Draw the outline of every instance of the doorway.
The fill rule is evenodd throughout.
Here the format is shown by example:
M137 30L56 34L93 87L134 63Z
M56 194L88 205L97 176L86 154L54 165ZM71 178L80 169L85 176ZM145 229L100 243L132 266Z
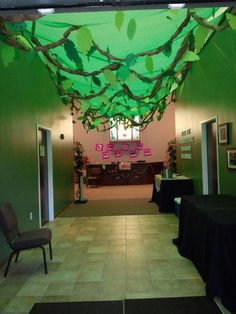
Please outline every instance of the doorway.
M208 120L201 123L202 141L202 168L203 174L202 172L203 182L203 194L218 194L219 192L218 164L218 152L217 129L217 117Z
M52 167L52 155L51 134L51 130L38 126L37 129L38 156L38 176L39 198L39 217L40 227L50 221L54 220L53 195Z

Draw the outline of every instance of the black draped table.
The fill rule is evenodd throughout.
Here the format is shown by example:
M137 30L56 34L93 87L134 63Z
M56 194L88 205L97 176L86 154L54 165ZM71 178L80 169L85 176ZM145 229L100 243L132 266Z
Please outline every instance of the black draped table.
M154 202L158 204L159 206L159 211L162 212L173 212L175 211L174 200L175 197L180 197L183 195L193 194L193 180L183 176L176 176L172 178L162 178L161 175L155 175L153 186L153 190L152 197L150 202Z
M234 313L236 312L236 198L229 195L203 195L197 196L190 195L182 197L179 218L179 231L178 238L173 241L176 244L181 255L190 259L194 264L206 284L206 294L211 297L216 296L220 297L223 303L228 309Z

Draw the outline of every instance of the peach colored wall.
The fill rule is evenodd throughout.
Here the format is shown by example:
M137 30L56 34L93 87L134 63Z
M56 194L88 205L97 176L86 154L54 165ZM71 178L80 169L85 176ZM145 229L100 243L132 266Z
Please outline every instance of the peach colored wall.
M109 163L115 161L128 161L145 160L150 162L155 161L162 161L166 159L166 155L167 145L168 141L175 137L175 105L171 103L168 107L161 121L155 121L149 124L149 125L145 130L141 132L141 142L144 143L144 148L151 148L152 156L148 157L144 156L142 151L137 153L137 158L130 158L127 152L122 151L124 157L120 158L115 158L112 152L110 159L103 160L100 152L95 151L95 147L96 143L102 144L105 149L109 141L109 132L98 132L94 130L87 133L84 129L82 125L79 121L74 124L74 139L80 141L83 145L85 149L85 153L89 158L91 163L103 163L101 162ZM136 143L130 142L130 150L135 148ZM121 147L121 143L116 143L114 148L118 149Z

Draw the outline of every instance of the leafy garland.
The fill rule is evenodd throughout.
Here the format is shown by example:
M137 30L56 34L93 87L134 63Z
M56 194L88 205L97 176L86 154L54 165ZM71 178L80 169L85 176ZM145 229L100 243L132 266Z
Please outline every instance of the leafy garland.
M54 42L46 45L41 44L35 33L38 16L0 17L0 40L6 44L1 46L1 55L3 63L7 68L16 58L18 49L27 52L30 58L36 52L43 57L50 73L53 77L59 93L64 104L70 106L74 120L81 120L83 125L87 130L94 129L104 131L112 127L119 121L125 121L126 125L139 126L143 129L153 120L156 114L157 121L161 119L167 107L174 99L175 90L181 85L185 78L191 63L200 59L198 54L204 46L212 31L220 32L228 28L236 31L236 22L235 9L229 13L223 12L222 17L227 19L220 25L212 24L205 19L197 15L194 10L187 10L185 18L176 30L164 44L154 49L134 54L130 53L124 58L112 54L109 49L105 50L99 46L87 27L80 25L69 26L61 38ZM183 38L179 49L169 66L159 74L152 75L154 68L152 57L162 53L169 58L172 54L172 45L177 38L181 38L181 33L193 20L197 22L197 28L194 33L192 28ZM107 65L94 71L89 72L84 69L81 54L90 59L95 52L107 59ZM72 75L89 78L92 85L96 86L97 92L92 89L89 94L83 95L73 85L73 81L66 76ZM129 83L136 79L152 87L146 95L138 95L132 92ZM52 50L60 46L64 47L67 58L73 63L74 67L70 67L64 64ZM132 68L141 58L145 58L145 67L151 76L145 76ZM133 39L136 29L136 22L133 17L128 23L127 34L129 41ZM118 31L123 27L125 16L124 12L118 11L115 16L115 25ZM69 36L76 31L78 48ZM26 21L32 21L32 31L28 31ZM140 118L139 123L133 120L137 114ZM135 107L129 105L130 99L135 103ZM99 99L98 103L94 104L93 99ZM113 93L108 98L106 92ZM214 18L215 11L213 9L212 18ZM104 83L100 80L103 75ZM111 117L113 122L111 125Z

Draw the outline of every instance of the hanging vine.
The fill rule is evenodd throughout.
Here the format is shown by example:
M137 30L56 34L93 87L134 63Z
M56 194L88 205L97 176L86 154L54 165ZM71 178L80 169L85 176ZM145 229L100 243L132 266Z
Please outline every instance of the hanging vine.
M160 120L165 112L168 105L175 100L175 90L183 83L191 63L200 59L199 54L212 33L224 31L225 29L230 28L236 31L236 21L235 10L213 10L210 18L206 19L198 15L196 10L186 10L185 17L170 37L162 44L152 49L135 53L129 53L125 57L121 57L100 46L94 37L89 28L83 25L69 25L60 38L50 43L42 44L37 33L37 23L43 17L37 16L5 17L0 17L0 39L4 44L1 54L3 64L8 67L15 59L19 49L29 54L38 53L47 66L50 74L53 78L59 94L64 104L69 105L75 121L79 119L87 130L94 129L104 131L111 128L119 121L125 121L127 126L132 125L139 126L143 129L156 118ZM156 73L152 58L162 53L172 60L166 68ZM88 62L93 62L93 57L95 53L97 58L103 60L105 65L90 71L86 70L83 58L87 58ZM118 32L124 27L125 13L119 10L115 15L115 26ZM137 23L133 17L129 22L127 28L127 36L131 42L135 36ZM73 77L83 78L87 80L87 84L91 91L84 93L73 81ZM138 93L132 90L131 84L135 79L147 87L146 92ZM70 62L66 62L58 56L57 51L59 47L63 47L67 58ZM140 62L144 63L147 74L139 73L134 66ZM180 43L179 47L174 56L172 46L177 39ZM73 34L77 36L77 44L72 40ZM140 118L138 122L134 120L137 114ZM218 14L218 22L213 22ZM194 22L194 27L189 27Z

